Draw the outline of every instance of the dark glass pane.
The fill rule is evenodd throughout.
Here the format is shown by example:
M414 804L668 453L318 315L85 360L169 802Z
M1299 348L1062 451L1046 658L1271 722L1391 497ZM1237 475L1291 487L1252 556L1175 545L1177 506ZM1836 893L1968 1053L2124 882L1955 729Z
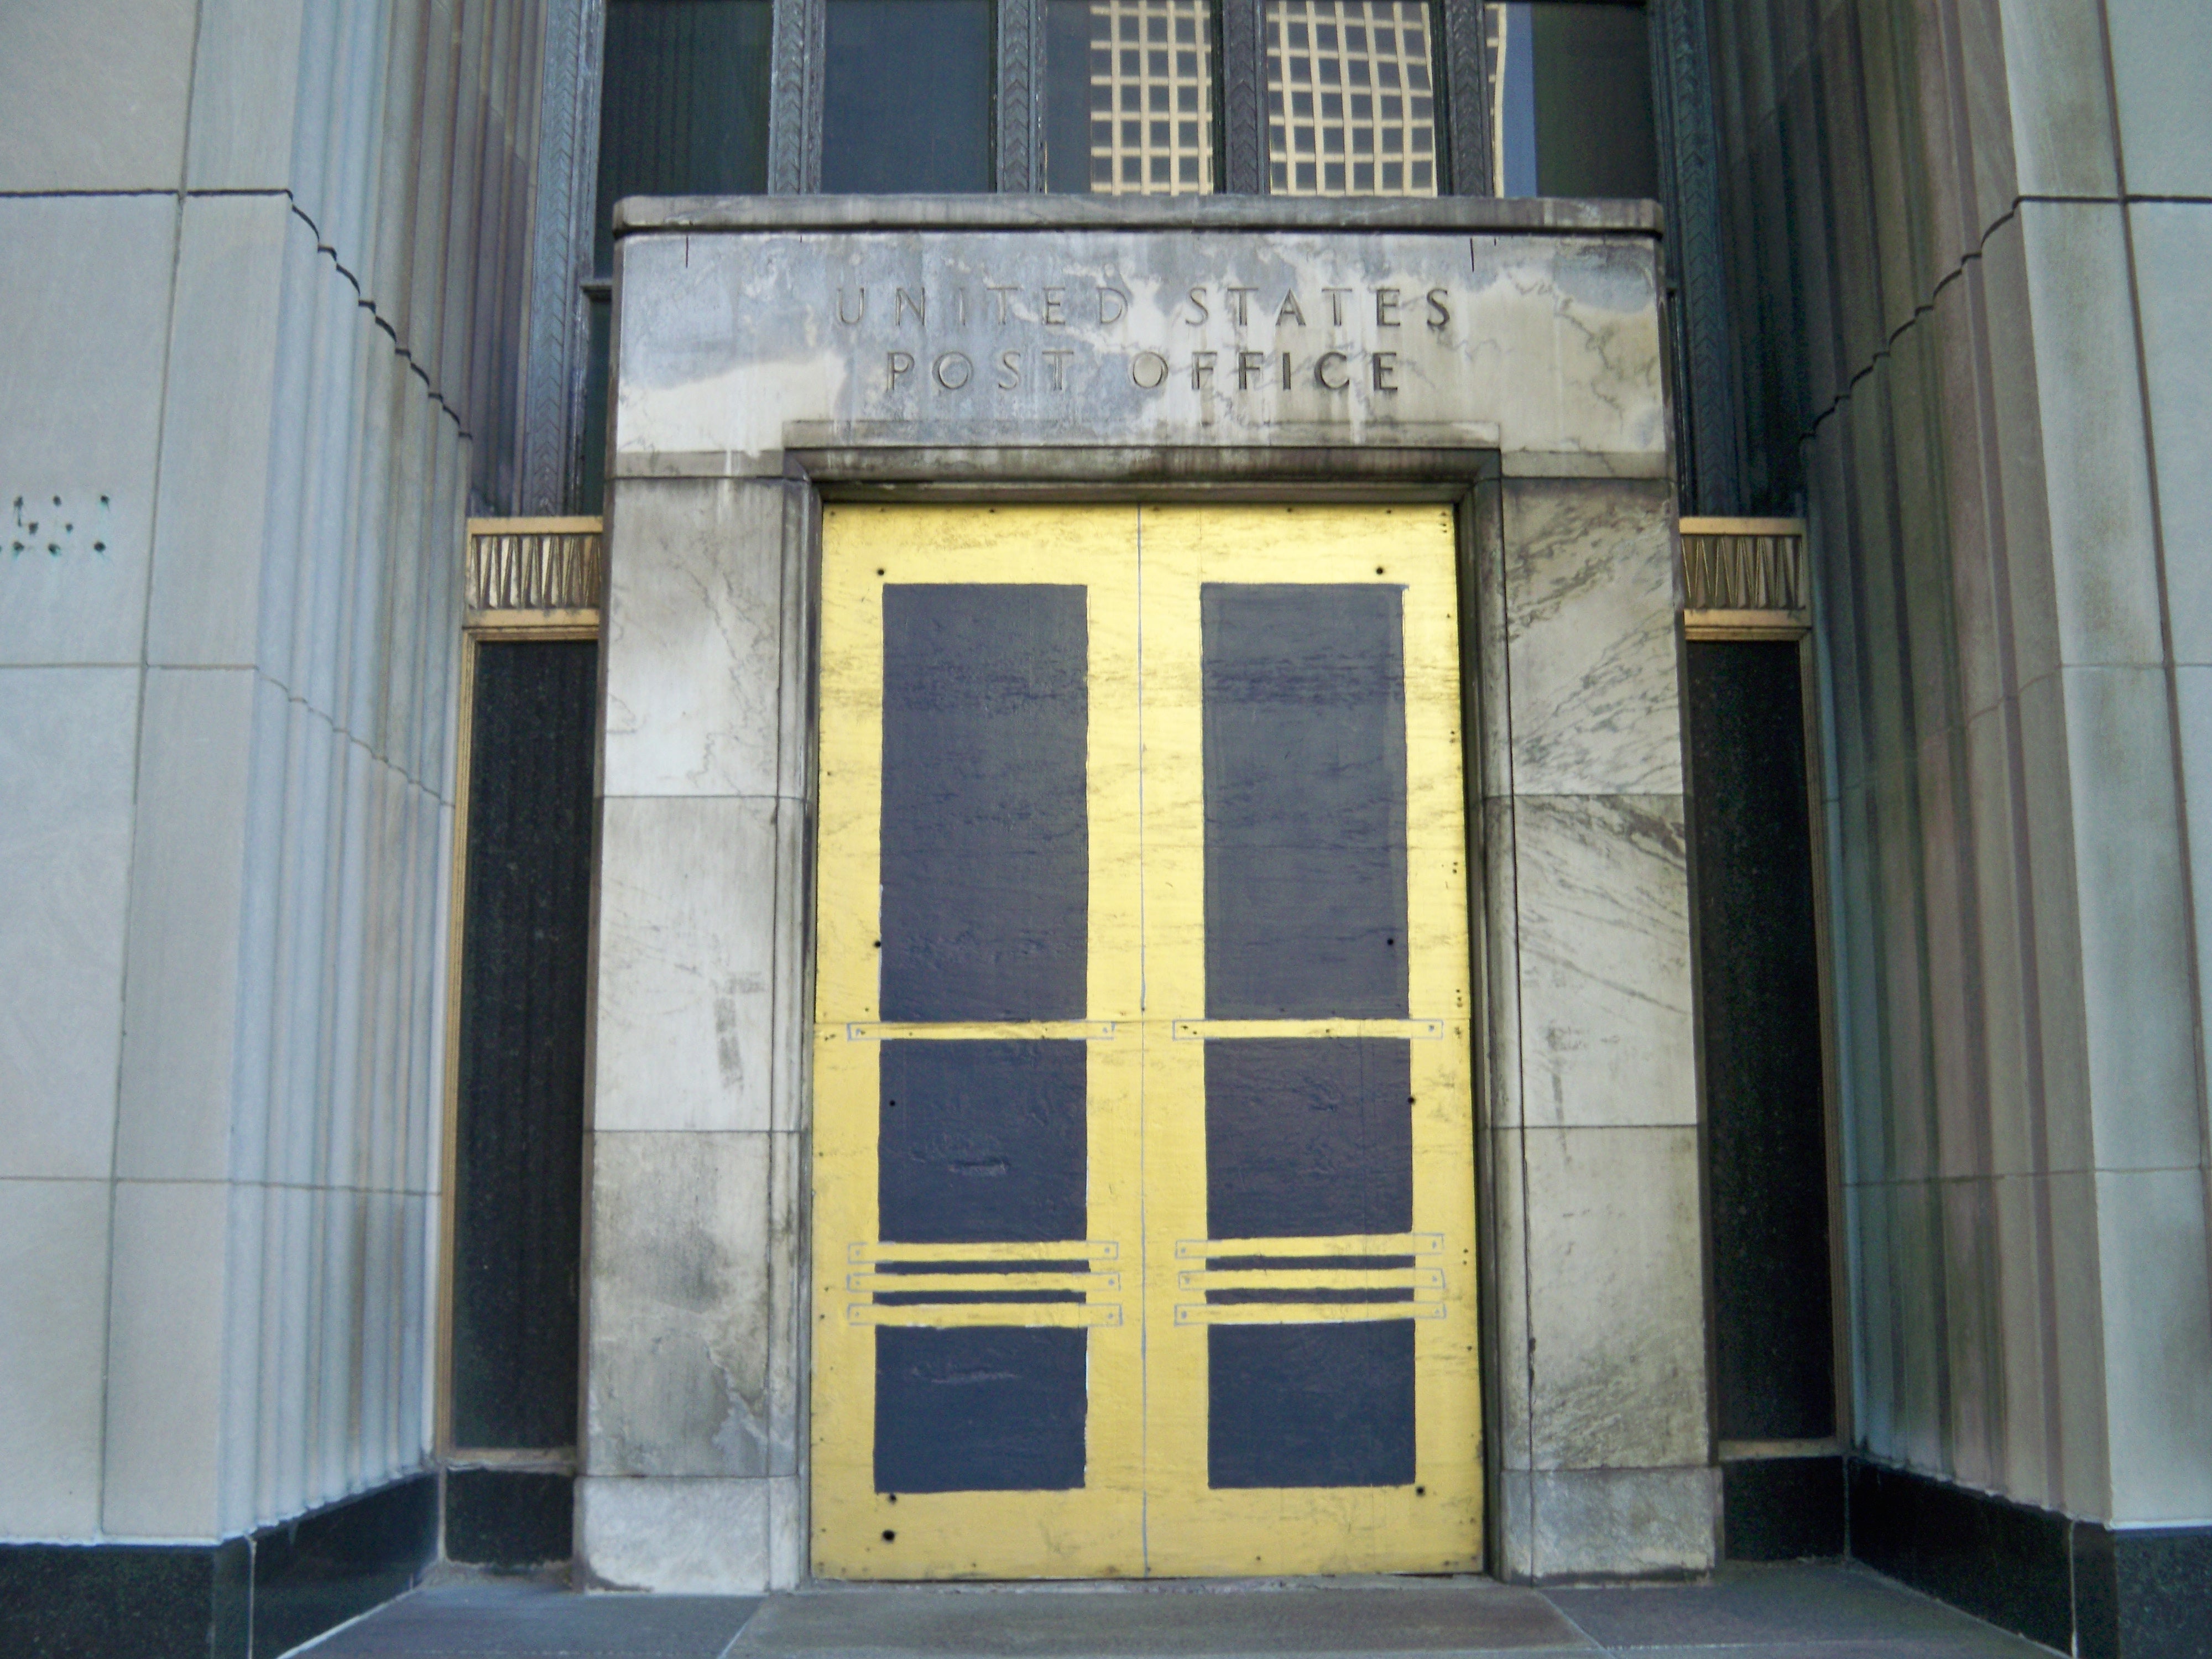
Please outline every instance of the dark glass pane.
M602 276L611 270L611 218L614 204L626 195L757 194L765 190L771 0L611 0L607 9L600 131L595 268Z
M467 1448L551 1449L575 1444L585 1040L598 646L588 641L489 643L477 648L469 789L453 1186L452 1409L454 1442Z
M830 193L977 192L992 188L990 151L994 53L991 0L828 0L822 189Z
M1197 194L1214 188L1213 0L1049 0L1048 10L1047 144L1048 189L1065 192ZM1116 118L1123 110L1144 114L1142 121Z
M1631 198L1658 196L1658 168L1645 13L1642 5L1597 0L1518 0L1488 9L1492 84L1496 90L1495 185L1501 195Z

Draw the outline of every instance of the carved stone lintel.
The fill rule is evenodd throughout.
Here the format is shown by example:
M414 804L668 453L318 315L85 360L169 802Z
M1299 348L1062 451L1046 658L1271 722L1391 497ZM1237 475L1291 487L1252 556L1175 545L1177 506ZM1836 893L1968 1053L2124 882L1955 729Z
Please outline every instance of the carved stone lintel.
M491 611L577 611L599 610L605 587L603 521L594 519L520 520L472 520L470 523L465 574L465 604L470 615Z

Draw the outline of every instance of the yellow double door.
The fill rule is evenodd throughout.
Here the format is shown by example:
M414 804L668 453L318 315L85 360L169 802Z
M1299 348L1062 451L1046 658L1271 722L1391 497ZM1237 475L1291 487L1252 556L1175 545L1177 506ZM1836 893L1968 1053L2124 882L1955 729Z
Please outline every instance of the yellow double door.
M813 1117L812 1566L823 1577L892 1579L1448 1571L1477 1566L1481 1537L1468 918L1457 612L1450 513L1443 507L832 507L824 513Z

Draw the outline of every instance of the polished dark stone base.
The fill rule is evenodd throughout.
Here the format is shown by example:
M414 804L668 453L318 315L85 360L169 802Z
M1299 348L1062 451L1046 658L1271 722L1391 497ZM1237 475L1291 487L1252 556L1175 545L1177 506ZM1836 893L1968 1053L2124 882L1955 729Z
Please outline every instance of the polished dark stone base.
M0 1653L31 1659L191 1659L246 1655L251 1605L252 1546L243 1538L216 1546L0 1545Z
M494 1469L453 1469L446 1475L445 1553L449 1562L503 1570L521 1570L569 1561L573 1553L573 1476Z
M2212 1659L2212 1528L2115 1530L2087 1523L2075 1524L2073 1553L2080 1659Z
M1850 1553L1881 1571L2047 1646L2070 1651L2073 1634L2068 1518L1881 1465L1854 1461L1850 1474Z
M1767 1562L1838 1558L1846 1553L1846 1491L1844 1460L1838 1456L1730 1462L1723 1464L1724 1558L1732 1561Z
M1902 1470L1855 1460L1849 1481L1850 1555L1893 1577L2035 1641L2084 1659L2212 1659L2212 1528L2118 1529L2013 1503Z
M13 1659L270 1659L410 1589L436 1553L435 1477L424 1474L247 1537L198 1546L0 1544L0 1652Z

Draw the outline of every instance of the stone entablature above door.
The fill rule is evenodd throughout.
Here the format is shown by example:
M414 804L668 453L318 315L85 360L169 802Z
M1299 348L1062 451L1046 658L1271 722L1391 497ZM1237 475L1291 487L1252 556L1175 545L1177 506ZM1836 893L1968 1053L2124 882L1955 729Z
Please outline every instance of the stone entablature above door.
M859 201L846 198L625 203L617 265L622 303L611 470L616 475L780 472L781 452L855 445L1152 447L1390 445L1494 450L1519 459L1509 470L1665 477L1667 452L1653 211L1643 204L1485 201L1362 204L1218 200L1156 204L978 198Z

